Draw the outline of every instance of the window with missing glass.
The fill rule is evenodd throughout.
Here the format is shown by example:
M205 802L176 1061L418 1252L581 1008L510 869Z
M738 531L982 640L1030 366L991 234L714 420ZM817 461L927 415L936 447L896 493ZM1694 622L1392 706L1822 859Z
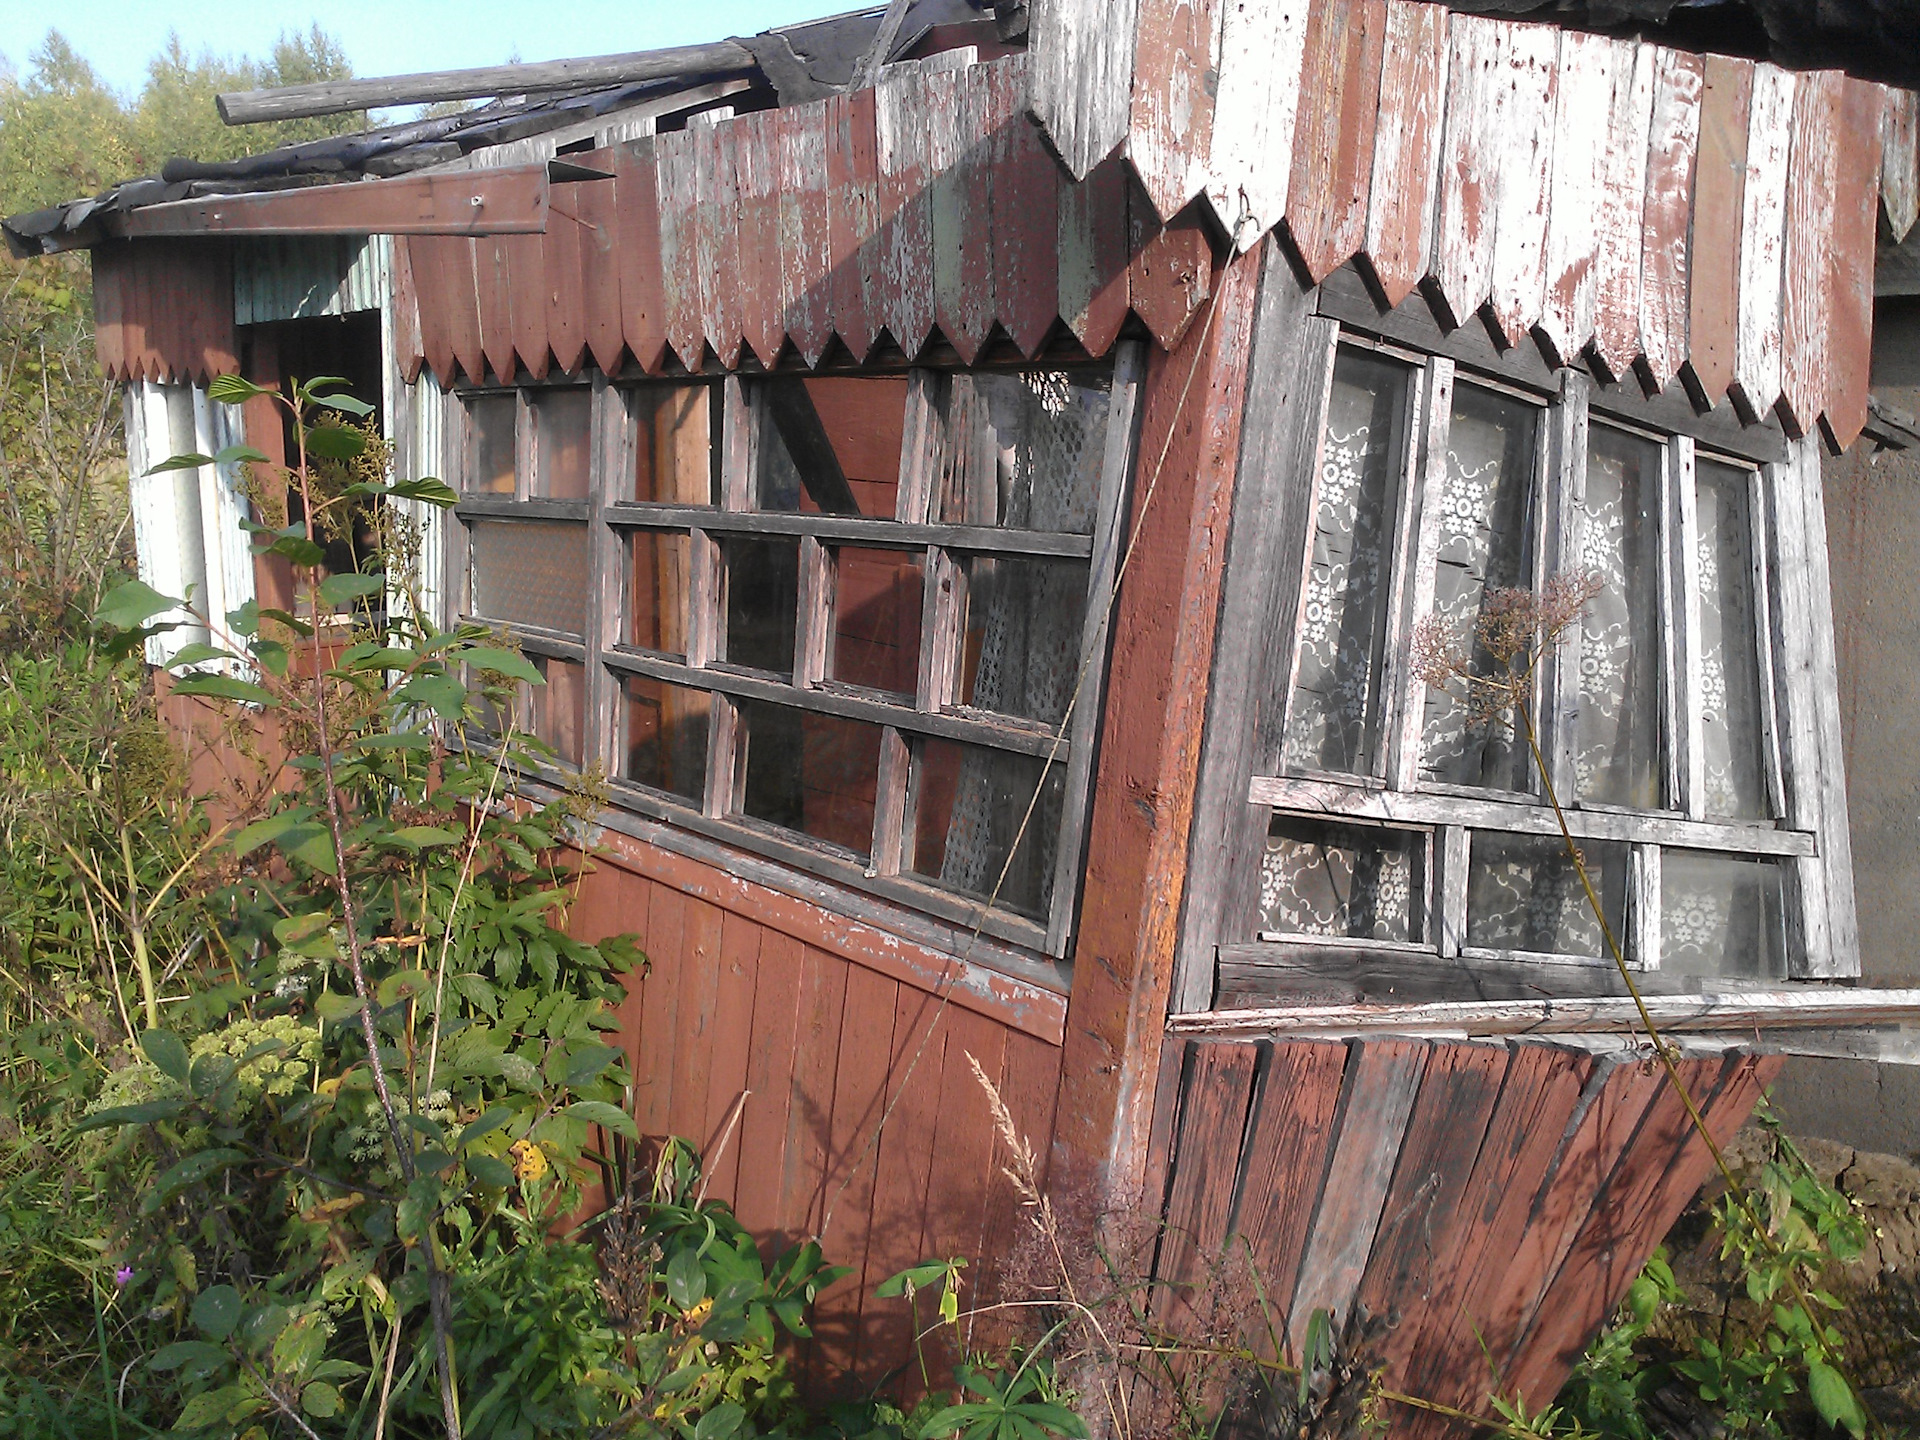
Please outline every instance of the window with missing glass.
M1845 970L1828 925L1831 856L1822 853L1814 696L1815 615L1807 599L1804 482L1793 461L1761 459L1650 423L1648 409L1568 370L1541 388L1325 325L1324 379L1310 417L1315 440L1291 518L1274 541L1274 651L1253 724L1259 736L1249 796L1270 817L1258 858L1236 871L1238 940L1346 956L1363 950L1500 962L1610 965L1609 930L1633 967L1685 977L1765 979ZM1584 861L1585 879L1568 854L1549 797L1561 804Z
M561 765L603 766L618 806L1052 956L1064 955L1077 880L1121 506L1132 458L1139 348L1123 343L1110 363L1056 368L737 377L469 391L458 398L463 462L459 613L511 629L549 682L523 696L517 719L552 746Z

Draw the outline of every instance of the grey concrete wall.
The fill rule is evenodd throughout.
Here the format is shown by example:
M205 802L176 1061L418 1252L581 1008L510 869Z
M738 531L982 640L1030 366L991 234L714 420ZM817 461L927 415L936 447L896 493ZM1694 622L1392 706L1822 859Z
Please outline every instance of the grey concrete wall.
M1920 455L1908 451L1873 454L1865 441L1823 466L1850 822L1860 929L1863 981L1878 985L1920 985ZM1920 1154L1920 1070L1847 1061L1798 1059L1790 1062L1775 1092L1775 1103L1790 1129L1865 1149L1905 1155ZM1881 399L1910 414L1920 413L1920 389L1879 388Z

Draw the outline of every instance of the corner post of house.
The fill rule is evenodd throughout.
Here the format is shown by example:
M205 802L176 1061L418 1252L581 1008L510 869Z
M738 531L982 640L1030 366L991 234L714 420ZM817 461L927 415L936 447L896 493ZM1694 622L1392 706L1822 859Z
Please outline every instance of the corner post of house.
M1103 1204L1123 1203L1138 1192L1144 1176L1183 895L1210 674L1212 670L1252 335L1263 252L1258 248L1220 264L1209 303L1171 351L1154 350L1145 375L1128 532L1111 631L1114 641L1087 840L1087 866L1063 1054L1050 1183L1060 1193L1097 1195Z

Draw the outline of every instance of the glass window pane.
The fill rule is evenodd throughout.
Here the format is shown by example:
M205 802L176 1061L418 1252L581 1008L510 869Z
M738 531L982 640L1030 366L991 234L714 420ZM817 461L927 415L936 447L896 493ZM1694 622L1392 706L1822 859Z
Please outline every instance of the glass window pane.
M1578 565L1599 581L1599 590L1576 623L1579 681L1574 743L1577 795L1584 800L1642 809L1657 809L1662 803L1662 770L1659 751L1660 714L1659 505L1662 446L1598 424L1590 429Z
M1261 929L1269 932L1408 942L1421 941L1426 897L1426 834L1338 824L1278 816L1272 820L1261 870Z
M626 638L632 645L682 658L687 650L689 600L691 584L691 536L685 532L640 530L629 533L630 573Z
M692 505L719 504L718 446L714 423L719 413L711 385L701 385L644 387L633 392L632 401L636 424L636 465L633 497L636 501Z
M625 779L698 803L704 796L712 696L705 691L678 686L649 678L629 675L623 681L624 758L621 773Z
M949 421L957 463L945 467L933 510L938 521L949 523L1090 534L1105 445L1111 378L1095 371L1029 371L1010 374L980 373L954 376Z
M534 734L553 748L557 759L576 768L582 764L585 708L585 666L579 662L555 658L535 657L534 663L547 682L544 686L532 687L532 713Z
M1469 646L1475 674L1493 674L1499 664L1473 641L1476 626L1489 604L1490 592L1529 584L1539 409L1522 401L1462 383L1454 391L1445 469L1438 491L1426 494L1423 504L1438 515L1433 610L1459 644ZM1524 791L1532 789L1532 769L1525 743L1509 714L1485 715L1457 684L1445 690L1425 689L1421 773L1424 778L1442 783Z
M1476 831L1472 834L1467 897L1467 943L1474 947L1610 959L1601 928L1564 843L1558 836L1528 836ZM1580 850L1614 936L1625 945L1624 915L1630 847L1620 842L1581 841Z
M1409 378L1407 367L1344 350L1336 361L1320 466L1319 491L1308 576L1299 623L1297 666L1285 738L1285 762L1290 768L1367 773L1372 770L1378 701L1376 690L1384 634L1385 598L1394 537L1395 484L1403 449L1402 424Z
M793 669L798 599L798 539L752 540L730 538L723 543L726 567L727 620L724 658L730 664L789 675Z
M967 580L963 621L959 703L1052 725L1064 718L1075 687L1089 580L1089 565L1084 561L1006 557L973 557L966 562Z
M834 844L864 860L870 852L882 730L879 726L758 701L741 701L741 742L746 748L745 783L740 805L742 814Z
M993 895L995 905L1037 918L1046 917L1050 904L1064 794L1064 764L1046 765L1043 759L929 738L916 744L913 775L913 819L909 871L981 899Z
M469 492L505 495L514 495L516 464L515 435L516 400L513 394L477 396L468 403L472 442L469 474L466 487Z
M1784 871L1777 861L1668 848L1661 852L1661 971L1680 974L1754 978L1781 978L1787 974Z
M473 563L473 602L475 613L484 618L537 627L577 636L584 634L586 592L588 583L587 526L582 522L517 520L509 521L474 521L470 527Z
M1748 820L1770 819L1765 778L1762 686L1766 681L1759 661L1754 590L1750 472L1703 459L1696 466L1697 556L1699 575L1702 735L1702 764L1707 812L1715 816Z
M756 501L758 509L895 518L907 385L906 378L827 377L817 378L782 377L758 382L755 388L762 417L757 454Z
M925 552L846 547L835 551L836 578L835 609L827 672L830 679L905 696L916 693L921 647Z
M588 498L591 445L591 391L583 387L539 392L531 405L535 427L538 473L533 495L554 500L583 501Z

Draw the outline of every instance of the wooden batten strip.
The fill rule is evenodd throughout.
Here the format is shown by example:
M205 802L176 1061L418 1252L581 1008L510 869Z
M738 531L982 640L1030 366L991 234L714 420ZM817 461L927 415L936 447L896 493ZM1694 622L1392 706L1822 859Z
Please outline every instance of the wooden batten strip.
M1024 356L1037 358L1060 312L1058 241L1058 215L1064 178L1025 111L1027 61L1021 56L984 67L993 98L995 174L993 208L995 311L1000 324Z
M1241 61L1264 65L1267 57L1253 54L1230 56L1221 51L1221 0L1139 0L1126 154L1158 220L1168 222L1213 181L1212 144L1216 91L1246 83L1232 76ZM1227 8L1260 9L1251 5Z
M618 374L624 353L618 247L619 230L618 173L610 180L588 182L566 188L564 202L580 220L579 249L587 344L596 366L606 375ZM580 155L579 162L604 171L615 171L614 156L609 149Z
M1490 315L1509 348L1523 340L1542 313L1545 305L1548 211L1553 167L1561 32L1547 26L1516 26L1512 31L1499 91L1499 119L1494 138L1500 149L1491 264Z
M1799 75L1796 90L1786 197L1783 261L1784 274L1781 333L1781 391L1775 410L1790 436L1807 435L1826 400L1825 290L1830 263L1835 201L1836 126L1844 76L1834 70Z
M1387 35L1383 51L1367 220L1361 258L1388 309L1396 308L1421 281L1427 270L1445 108L1444 79L1447 72L1447 12L1441 7L1409 0L1387 0Z
M1569 32L1563 36L1548 215L1543 303L1537 331L1551 364L1572 364L1593 332L1597 282L1596 253L1601 233L1595 224L1617 65L1623 60L1631 64L1632 49L1603 37Z
M1592 345L1602 364L1614 377L1622 377L1638 355L1646 189L1657 47L1618 40L1613 79L1614 84L1596 206L1595 307Z
M1886 88L1882 126L1882 161L1880 169L1880 202L1891 240L1896 244L1904 240L1920 216L1920 93L1910 90Z
M1270 85L1295 91L1307 101L1293 129L1291 179L1282 199L1290 233L1308 275L1316 282L1344 262L1364 241L1364 219L1369 196L1386 20L1383 0L1347 5L1324 0L1307 11L1300 82L1295 88L1276 75ZM1221 215L1240 249L1260 237L1259 215L1249 207L1231 218ZM1244 56L1245 68L1266 71L1269 61L1263 53ZM1277 13L1297 12L1296 7L1278 5L1258 8ZM1245 163L1258 173L1260 155L1245 155ZM1224 132L1217 123L1215 137L1217 150ZM1264 137L1250 137L1264 149Z
M1453 13L1449 15L1448 107L1445 121L1438 210L1428 271L1431 282L1429 297L1444 328L1455 328L1471 317L1490 292L1493 242L1493 199L1498 193L1498 160L1500 149L1498 92L1511 27L1478 17Z
M910 68L878 85L875 97L876 149L883 287L879 317L896 344L911 358L925 345L934 320L934 278L932 218L928 201L930 105L934 102L935 86L954 104L953 72L929 76Z
M778 217L779 291L787 337L808 365L817 364L833 332L828 302L831 265L829 252L825 106L807 105L773 112L778 149L779 213Z
M616 258L619 272L621 327L627 350L647 374L657 373L664 359L667 342L664 280L665 262L662 250L662 212L656 162L656 140L648 137L618 147L614 154L618 240Z
M869 89L833 96L827 100L827 152L829 247L832 269L828 290L831 317L835 332L855 363L865 361L883 324L882 294L883 248L878 221L879 195L876 124L876 91Z
M1873 178L1877 165L1850 166L1836 173L1831 233L1822 307L1826 356L1823 424L1828 442L1837 450L1851 445L1867 422L1872 340L1876 212ZM1849 78L1843 81L1834 137L1836 158L1869 155L1875 143L1884 143L1884 131L1874 122L1888 93L1873 84Z
M1678 372L1688 353L1689 243L1705 69L1699 56L1663 48L1656 52L1653 113L1649 142L1641 263L1639 332L1644 381L1663 391Z
M1755 67L1748 129L1733 380L1729 391L1750 423L1766 415L1779 397L1782 380L1781 334L1787 193L1796 75L1763 63Z
M1301 2L1285 4L1225 3L1218 22L1218 81L1206 144L1195 144L1192 154L1205 157L1204 172L1208 203L1237 251L1245 253L1286 215L1297 172L1295 137L1303 94L1309 97L1309 112L1326 109L1313 101L1332 92L1313 92L1305 88L1303 70L1309 34L1316 17L1338 7Z
M1683 372L1696 401L1712 405L1728 392L1734 379L1743 253L1746 165L1755 64L1747 60L1709 55L1704 61L1701 118L1689 260L1688 354Z

